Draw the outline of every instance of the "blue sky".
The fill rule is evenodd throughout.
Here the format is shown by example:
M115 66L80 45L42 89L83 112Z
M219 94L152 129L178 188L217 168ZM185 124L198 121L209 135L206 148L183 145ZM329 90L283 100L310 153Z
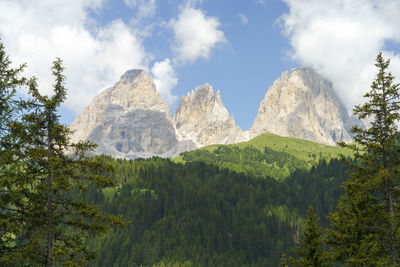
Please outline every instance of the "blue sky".
M50 93L52 80L50 73L51 63L57 55L64 60L69 97L61 111L63 123L70 124L75 116L102 90L113 85L126 70L133 68L145 68L155 79L160 94L174 113L181 96L198 86L208 82L216 89L221 91L222 101L242 129L249 129L256 117L259 105L268 88L283 71L300 66L311 66L332 81L338 94L349 110L353 105L362 102L362 96L374 77L374 59L378 51L383 51L385 56L392 58L392 70L395 76L400 76L400 19L398 15L400 1L395 0L235 0L25 0L0 0L0 10L8 10L0 13L0 35L14 63L28 62L27 74L37 76L43 92Z

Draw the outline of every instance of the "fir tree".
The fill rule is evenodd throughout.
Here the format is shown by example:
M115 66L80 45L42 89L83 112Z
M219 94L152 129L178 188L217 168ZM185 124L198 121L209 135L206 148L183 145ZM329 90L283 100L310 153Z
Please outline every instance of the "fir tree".
M32 100L24 105L30 110L19 120L13 123L9 135L14 144L12 160L9 165L14 171L7 174L8 178L18 182L18 188L14 194L18 199L17 207L23 227L22 231L13 234L15 241L10 244L12 253L7 256L2 255L0 260L13 262L17 265L43 265L47 266L62 265L84 265L95 256L94 252L87 249L86 244L88 238L96 234L106 232L109 228L109 224L123 224L121 218L100 212L97 207L83 201L81 192L87 189L90 184L95 184L101 186L113 186L113 181L104 174L111 173L111 169L101 157L88 157L86 153L96 147L89 142L70 143L69 136L71 132L66 126L60 124L57 109L66 98L65 79L61 60L57 59L53 64L52 71L55 78L54 95L50 97L41 95L37 87L36 79L32 78L28 83Z
M21 65L17 68L11 68L11 62L4 49L4 45L0 42L0 266L3 260L7 257L9 261L13 260L6 255L12 255L14 251L15 235L21 232L23 224L23 216L20 204L23 200L23 195L19 193L23 187L23 183L14 179L9 174L17 170L12 166L13 152L14 145L10 136L10 129L21 113L22 103L16 96L16 89L26 85L26 78L20 77L26 64Z
M397 236L399 231L399 217L396 208L398 204L398 195L397 188L399 184L399 146L396 139L397 125L400 119L400 113L399 84L394 84L394 76L387 70L391 60L384 60L381 53L378 53L375 66L379 69L375 80L372 84L369 92L363 96L368 99L366 103L355 107L353 112L361 119L371 119L371 127L364 129L357 126L352 128L355 144L340 144L343 146L351 148L355 151L356 163L347 162L353 169L349 181L344 184L345 195L340 202L337 209L330 217L332 227L329 233L329 241L332 246L332 255L338 260L354 265L395 265L399 263L398 255L399 243Z
M327 266L327 260L325 251L322 246L323 242L323 230L320 225L319 219L316 215L312 206L309 206L307 213L307 217L305 223L305 228L302 233L303 239L298 240L299 244L293 250L299 258L296 260L291 257L291 262L296 266Z
M381 238L385 233L384 225L387 219L383 208L378 199L373 193L375 188L374 179L362 174L361 169L357 174L353 173L349 180L342 185L347 195L342 197L337 207L336 211L329 215L331 226L328 232L328 239L327 243L331 246L330 258L333 262L338 261L347 265L354 266L387 266L390 262L390 258L387 253L382 253L385 249L385 243Z

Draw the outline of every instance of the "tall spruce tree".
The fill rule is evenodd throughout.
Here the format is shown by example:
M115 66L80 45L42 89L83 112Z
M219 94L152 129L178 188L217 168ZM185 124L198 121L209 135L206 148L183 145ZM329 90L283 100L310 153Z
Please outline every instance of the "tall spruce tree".
M14 179L12 175L17 169L13 161L13 151L14 147L13 140L10 136L11 126L17 121L22 109L22 101L16 97L16 89L22 87L26 86L26 79L21 77L25 64L20 65L18 68L12 68L10 60L4 49L4 45L0 41L0 265L4 265L4 261L12 262L12 257L7 257L14 254L15 236L22 231L23 223L22 202L24 202L24 195L19 193L23 190L24 185L21 181Z
M12 123L7 138L13 142L11 161L7 162L9 172L2 174L5 181L15 181L15 189L10 196L17 199L12 205L7 207L15 211L16 217L20 221L21 229L9 229L6 234L12 238L6 245L7 252L0 256L0 263L8 265L25 266L52 266L57 265L80 266L84 265L95 256L94 252L87 249L86 242L89 237L108 230L110 224L123 224L120 217L100 212L97 207L84 202L82 198L82 190L86 190L91 183L101 186L113 186L113 181L105 175L112 170L101 157L87 157L87 152L95 148L90 142L70 143L69 136L71 132L67 127L59 123L58 107L66 99L65 79L61 60L57 59L53 64L52 71L55 78L54 89L54 95L50 97L41 95L35 78L30 79L28 83L32 100L23 104L28 110L19 120Z
M309 206L307 213L307 217L305 221L305 228L302 233L303 237L299 241L299 246L294 247L293 251L297 254L298 258L297 260L291 258L291 262L296 266L316 266L314 267L328 266L326 253L323 247L323 230L320 224L319 218L316 215L312 206Z
M371 119L371 126L365 129L357 126L352 128L355 144L339 144L351 148L355 151L356 163L348 162L353 171L348 182L343 185L345 195L340 202L335 212L330 215L331 227L329 234L329 241L332 246L332 254L335 259L355 266L365 265L370 266L386 266L399 264L398 252L399 248L399 225L398 202L399 169L400 163L399 145L396 139L397 125L400 119L400 105L399 84L394 84L394 77L388 70L390 60L385 60L379 52L375 66L379 69L375 80L372 84L369 92L363 96L368 99L366 103L355 107L353 112L361 119Z

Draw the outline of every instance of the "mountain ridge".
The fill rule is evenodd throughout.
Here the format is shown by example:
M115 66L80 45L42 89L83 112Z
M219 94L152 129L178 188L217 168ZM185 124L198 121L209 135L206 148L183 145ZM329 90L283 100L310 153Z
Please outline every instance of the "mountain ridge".
M168 106L161 98L150 75L144 70L138 69L128 70L115 85L101 92L72 123L70 127L74 132L71 141L90 140L100 145L94 154L107 154L120 158L130 158L158 156L165 157L175 157L182 152L214 144L232 144L247 141L265 132L291 137L295 137L330 145L335 145L337 141L352 142L349 128L358 121L348 116L346 110L334 91L332 84L318 73L308 68L299 68L284 72L269 88L260 104L259 112L250 131L244 131L237 126L233 117L222 103L221 94L219 90L215 94L212 86L207 83L197 87L183 96L173 117L172 117Z

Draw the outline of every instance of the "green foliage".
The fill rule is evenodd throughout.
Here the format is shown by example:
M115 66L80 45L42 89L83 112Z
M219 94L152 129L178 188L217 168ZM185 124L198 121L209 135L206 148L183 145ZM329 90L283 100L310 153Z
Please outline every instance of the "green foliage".
M283 137L269 133L265 133L254 138L248 142L242 143L237 144L238 147L242 148L247 146L251 146L261 150L266 147L279 152L285 152L303 161L309 162L313 165L319 161L324 159L328 161L332 158L337 158L342 155L346 157L352 156L352 151L348 149L339 148L334 146L330 146L317 143L301 139L288 137Z
M94 253L87 249L86 242L89 237L97 234L106 232L109 228L108 224L122 224L121 218L99 211L97 207L84 201L81 196L81 191L86 190L91 183L101 186L113 186L112 180L104 175L110 173L112 169L101 157L90 158L85 156L86 152L96 147L89 142L74 144L69 143L69 129L58 122L57 109L66 97L62 61L58 58L53 64L52 72L55 77L54 95L51 97L40 95L35 78L30 79L28 83L32 99L23 103L24 112L20 118L10 123L10 127L4 138L10 145L2 150L1 181L0 187L2 191L1 198L2 220L2 252L0 256L0 264L8 266L49 266L58 265L79 266L86 265L88 260L94 258ZM66 151L71 151L70 155L66 155Z
M386 266L399 264L398 253L400 246L398 235L400 229L398 207L399 200L398 187L399 183L400 149L397 139L397 124L400 119L399 109L400 111L399 84L393 84L394 78L387 70L390 60L384 60L380 52L377 57L375 66L379 69L375 80L372 84L369 92L364 95L368 99L365 104L355 107L354 112L361 119L368 118L372 120L371 127L365 129L355 126L352 130L356 144L340 144L355 151L356 162L346 162L353 168L349 179L343 186L345 193L335 212L330 215L331 227L328 235L330 244L332 248L332 257L340 262L354 266Z
M246 174L261 177L273 177L278 180L283 180L290 176L294 171L299 169L308 170L321 160L328 160L342 156L350 156L349 150L317 144L312 142L299 139L278 136L270 134L264 134L255 138L248 142L232 145L215 145L184 153L173 161L178 163L196 161L201 161L210 164L215 164L221 168L227 168L237 172L242 172Z
M307 213L307 217L305 223L305 228L302 233L302 237L298 241L299 244L293 249L299 259L296 260L292 258L291 261L295 266L305 266L316 267L329 266L326 252L323 247L323 231L320 225L319 219L316 215L312 206L309 206Z
M103 211L121 214L132 222L128 227L114 230L103 237L90 242L92 248L99 251L99 257L91 262L91 266L164 266L180 266L184 264L191 266L277 266L280 261L279 255L293 246L294 237L297 230L302 228L307 205L317 205L324 216L334 208L342 193L339 188L344 178L344 164L335 159L329 162L322 161L310 170L298 170L281 183L270 177L260 178L251 176L197 161L178 164L166 159L152 158L154 159L133 161L123 160L112 160L116 182L121 183L120 187L108 190L90 190L85 198L90 201L97 201ZM319 200L322 195L324 201Z
M288 267L286 258L287 256L284 252L281 256L280 267Z
M9 130L10 124L17 118L19 109L20 101L17 100L15 96L17 86L18 87L22 87L26 85L26 79L20 76L25 68L25 64L21 65L17 68L11 68L11 62L9 58L4 49L4 45L0 41L0 133L1 143L0 143L2 151L6 145L4 137Z
M0 258L3 255L9 255L13 253L13 247L15 243L15 234L21 232L23 226L22 215L14 210L18 209L19 203L24 200L24 196L20 194L22 190L18 186L21 182L6 177L6 174L11 172L20 171L21 166L15 164L12 166L8 164L13 156L12 150L13 146L12 139L9 135L11 127L17 120L21 110L22 102L16 98L16 88L26 86L26 79L21 76L25 65L22 65L17 68L11 68L11 62L5 51L2 43L0 41Z

